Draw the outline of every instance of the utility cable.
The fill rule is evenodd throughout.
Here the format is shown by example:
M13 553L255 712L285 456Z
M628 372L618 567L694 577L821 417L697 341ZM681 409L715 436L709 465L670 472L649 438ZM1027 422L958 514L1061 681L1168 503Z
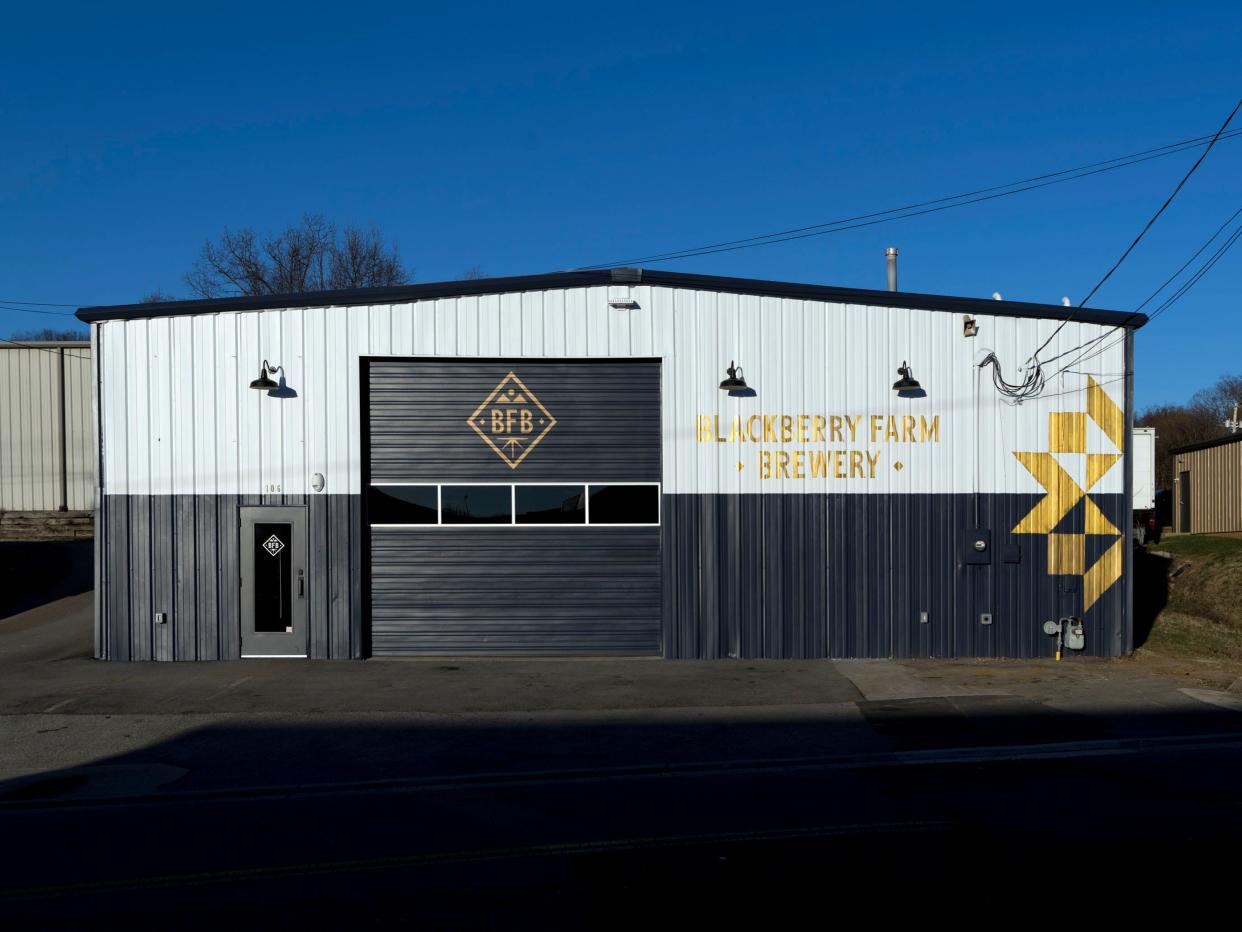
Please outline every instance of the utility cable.
M1110 336L1118 330L1126 326L1138 316L1139 312L1186 270L1242 212L1242 208L1238 208L1177 270L1158 287L1121 322L1099 336L1043 361L1044 365L1074 353L1081 353L1074 360L1058 369L1055 375L1088 358L1087 353L1091 346ZM1167 306L1167 302L1157 312L1150 316L1149 321Z
M1158 219L1169 206L1186 183L1222 136L1242 105L1240 97L1235 106L1201 154L1185 174L1168 197L1148 221L1114 264L1078 304L1076 310L1082 308L1109 279L1137 246ZM1031 356L1038 366L1038 355L1056 336L1073 317L1075 312L1071 312Z
M0 343L5 343L16 347L42 351L57 355L61 355L61 350L46 346L39 346L12 339L4 338L0 338ZM68 357L76 358L85 360L90 358L90 356L65 350L64 355Z
M55 307L72 307L74 308L82 306L81 304L71 303L40 302L26 301L15 299L0 298L0 303L10 304Z
M1149 323L1171 308L1203 278L1208 274L1242 236L1242 224L1239 224L1220 247L1171 295L1162 302L1148 318ZM1139 307L1145 306L1206 249L1214 242L1227 225L1242 213L1241 207L1196 252L1177 272L1146 299ZM1093 359L1124 341L1124 336L1105 346L1100 347L1093 352L1086 351L1060 368L1053 376L1069 370L1074 366ZM1129 321L1138 314L1137 310L1105 334L1109 336L1128 325Z
M5 310L10 311L61 317L74 316L74 312L68 311L52 311L32 308L12 306L5 304L0 304L0 310Z
M1242 134L1242 129L1225 133L1198 137L1094 163L1044 174L1016 181L889 209L740 239L656 254L577 267L575 271L599 269L652 261L668 261L779 243L923 215L1078 179L1159 158L1224 139L1230 139Z

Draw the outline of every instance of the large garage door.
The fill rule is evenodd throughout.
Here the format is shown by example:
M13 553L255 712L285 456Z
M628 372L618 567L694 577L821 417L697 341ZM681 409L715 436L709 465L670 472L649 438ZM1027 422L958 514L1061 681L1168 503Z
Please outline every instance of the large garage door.
M660 650L660 370L658 361L466 360L372 359L367 363L369 487L367 505L371 553L371 644L373 654L658 654Z

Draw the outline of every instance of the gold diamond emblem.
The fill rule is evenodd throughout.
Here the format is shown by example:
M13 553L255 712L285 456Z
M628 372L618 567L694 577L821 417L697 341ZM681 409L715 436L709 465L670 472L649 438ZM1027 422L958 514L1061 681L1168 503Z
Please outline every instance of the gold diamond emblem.
M511 469L515 469L548 434L557 421L515 373L511 370L467 420L471 427Z

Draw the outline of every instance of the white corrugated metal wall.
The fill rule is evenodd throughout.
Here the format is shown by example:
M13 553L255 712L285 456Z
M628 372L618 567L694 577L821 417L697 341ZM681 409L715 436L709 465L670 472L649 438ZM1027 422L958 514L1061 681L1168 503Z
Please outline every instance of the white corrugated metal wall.
M979 335L963 337L961 314L744 295L646 285L614 285L438 299L395 305L285 309L99 323L106 494L305 494L316 471L326 476L326 493L361 491L359 360L360 356L567 357L654 357L663 359L664 493L859 493L1040 492L1040 487L1012 453L1047 450L1050 411L1085 412L1088 373L1124 408L1124 340L1105 340L1106 349L1053 380L1041 398L1018 405L1007 404L973 362L983 347L995 350L1010 380L1019 380L1017 369L1057 326L1056 321L978 315ZM733 417L754 415L861 415L865 426L872 415L939 417L939 441L890 446L873 480L762 480L757 467L757 448L785 445L700 442L696 433L699 416L719 417L726 432ZM285 366L290 397L275 399L246 388L264 359ZM1070 322L1043 354L1051 358L1114 330L1108 325ZM742 365L756 398L731 398L716 388L730 359ZM901 399L890 389L900 362L908 360L928 397ZM1114 465L1093 491L1119 494L1124 488L1123 467ZM1087 422L1088 451L1117 452L1092 421ZM1086 458L1062 457L1062 465L1082 485ZM633 299L637 309L613 310L609 299ZM886 447L861 436L847 448Z
M89 343L46 343L0 346L0 511L53 511L66 504L69 510L92 510L95 503L95 451L91 354ZM62 464L61 437L60 371L62 348L64 363L65 454ZM65 486L62 491L62 465L66 472ZM67 502L62 501L62 492L67 492Z

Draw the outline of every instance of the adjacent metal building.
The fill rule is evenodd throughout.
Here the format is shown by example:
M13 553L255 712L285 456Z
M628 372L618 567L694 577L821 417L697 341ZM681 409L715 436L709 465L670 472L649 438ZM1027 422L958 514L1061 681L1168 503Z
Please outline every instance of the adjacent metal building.
M343 292L81 309L95 347L101 450L96 603L98 656L118 660L216 659L278 655L330 658L431 654L646 655L675 658L1036 657L1055 650L1042 628L1047 619L1082 616L1090 654L1118 656L1132 649L1128 544L1132 333L1146 318L1118 312L623 269ZM1091 349L1022 404L999 393L981 360L991 349L1011 380L1048 337L1044 358L1072 359L1077 346ZM720 388L730 366L746 387ZM918 386L893 381L905 363Z
M1231 434L1219 438L1172 449L1170 453L1174 456L1173 527L1174 533L1221 533L1242 531L1242 434Z
M86 341L29 342L0 344L0 512L91 511L95 506L95 428L90 343Z

